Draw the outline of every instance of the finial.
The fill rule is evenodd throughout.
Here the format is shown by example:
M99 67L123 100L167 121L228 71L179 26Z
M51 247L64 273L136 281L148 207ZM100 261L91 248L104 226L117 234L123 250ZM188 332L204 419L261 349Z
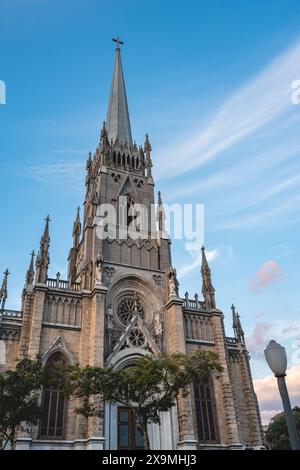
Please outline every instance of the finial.
M216 308L215 294L215 290L212 283L211 275L211 271L206 257L204 244L201 248L202 252L201 272L202 276L202 293L204 297L205 306L207 310L214 309Z
M158 193L158 205L160 205L161 207L162 203L161 193L159 190Z
M4 276L1 288L0 289L0 299L2 299L2 302L0 310L4 310L8 294L7 291L7 283L9 274L10 274L8 269L6 269L4 273Z
M145 138L144 149L145 153L147 150L148 152L152 150L151 145L150 143L148 134L146 134Z
M234 315L235 313L235 308L234 304L231 305L231 309L233 313Z
M119 46L124 44L124 42L120 40L120 38L118 37L116 38L114 38L111 40L117 44L116 49L116 50L120 50L120 47Z
M51 220L48 214L47 217L44 219L46 223L45 226L43 237L44 238L49 238L49 223Z
M25 289L31 289L34 281L34 263L35 251L33 250L30 255L31 257L29 267L26 274L25 287Z

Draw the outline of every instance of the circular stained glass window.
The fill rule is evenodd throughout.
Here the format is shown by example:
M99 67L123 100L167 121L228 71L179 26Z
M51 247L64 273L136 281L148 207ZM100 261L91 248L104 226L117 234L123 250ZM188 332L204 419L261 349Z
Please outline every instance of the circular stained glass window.
M138 297L133 295L134 296L129 296L125 298L120 302L118 306L117 313L118 317L123 324L127 324L137 313L143 320L144 318L144 310Z

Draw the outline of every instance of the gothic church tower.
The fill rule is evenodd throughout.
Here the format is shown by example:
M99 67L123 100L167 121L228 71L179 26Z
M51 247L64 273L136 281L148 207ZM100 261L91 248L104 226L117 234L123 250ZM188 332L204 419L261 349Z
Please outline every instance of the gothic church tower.
M163 203L159 192L155 211L154 181L152 175L151 145L147 134L142 148L133 141L120 50L121 41L117 39L107 118L102 128L99 144L94 154L89 155L86 167L86 189L81 220L79 207L73 227L73 242L68 259L68 280L62 280L59 273L53 278L48 278L50 237L50 220L47 216L35 265L32 253L22 296L22 308L19 313L3 308L0 312L0 334L5 347L5 363L1 367L13 367L16 357L42 355L44 362L62 359L68 363L96 366L108 365L117 368L129 367L140 355L179 352L190 354L201 347L216 351L223 366L223 372L209 381L195 385L188 398L178 400L177 406L170 412L162 414L161 425L151 425L149 431L152 449L258 448L262 446L261 426L256 396L254 392L244 335L238 314L233 310L235 337L229 338L225 335L223 314L217 307L211 273L203 246L202 251L202 301L197 294L191 300L187 292L183 299L179 295L176 271L172 265L170 240L165 232ZM19 436L17 447L24 449L131 449L142 447L141 436L136 432L130 411L117 404L106 404L103 418L84 418L73 413L77 404L67 403L58 391L44 390L42 398L44 414L39 425L32 428L29 434ZM137 205L147 208L137 214L133 208ZM7 297L7 274L2 297Z

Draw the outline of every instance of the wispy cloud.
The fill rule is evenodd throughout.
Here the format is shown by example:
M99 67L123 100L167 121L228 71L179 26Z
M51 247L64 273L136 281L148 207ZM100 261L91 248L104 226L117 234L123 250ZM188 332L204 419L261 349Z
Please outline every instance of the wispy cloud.
M270 209L257 211L256 213L242 216L241 215L229 218L220 222L217 227L221 229L239 229L252 228L259 224L269 224L270 220L278 215L283 213L287 215L299 207L300 199L300 194L292 198L288 199L283 203L276 206ZM283 219L281 219L281 223L283 226ZM288 220L291 222L291 219Z
M182 279L183 278L188 274L196 269L201 269L201 250L198 251L200 252L191 251L189 252L192 258L191 262L183 265L178 269L178 279ZM212 262L217 258L219 254L218 250L214 249L216 250L206 251L206 255L208 262Z
M293 107L291 100L291 84L300 74L300 43L298 43L280 55L256 77L233 94L228 99L219 109L206 127L184 141L184 145L178 145L174 148L169 148L166 153L162 154L159 172L160 178L167 178L200 166L212 159L229 147L282 116ZM168 164L172 160L172 167Z
M251 288L254 292L259 292L278 281L284 278L283 272L281 266L277 262L273 260L269 260L262 265L255 274L251 280L250 284Z
M268 322L264 321L260 321L256 323L252 334L247 339L247 346L252 357L259 360L264 358L264 350L269 341L275 338L280 342L292 341L292 340L296 341L300 336L300 320L288 318L290 319L284 319ZM294 356L292 355L290 360L294 361Z
M81 185L84 177L85 162L57 162L55 163L50 163L30 166L22 169L21 176L31 178L41 183L46 184L54 184L55 186L59 185L66 186L64 185L77 187Z

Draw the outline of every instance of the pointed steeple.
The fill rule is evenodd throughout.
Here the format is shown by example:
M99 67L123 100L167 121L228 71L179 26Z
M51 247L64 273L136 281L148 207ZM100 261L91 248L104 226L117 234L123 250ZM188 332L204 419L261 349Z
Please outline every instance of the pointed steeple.
M50 263L49 252L50 239L49 234L49 225L50 219L48 214L45 220L46 222L43 235L42 235L40 243L40 248L36 260L36 283L46 283L47 277L48 267Z
M152 165L153 167L151 156L151 152L152 150L148 134L146 134L145 139L144 146L144 150L146 156L145 165L145 166L147 170L147 176L151 178L152 176Z
M31 258L28 270L27 269L25 284L25 289L31 288L33 284L34 280L34 273L35 275L34 266L34 260L35 254L34 249L31 254Z
M0 310L3 311L5 307L5 304L7 299L8 293L7 288L8 282L8 278L9 274L10 274L8 269L6 269L5 273L4 271L4 276L2 284L0 291L0 301L2 301Z
M116 49L113 75L112 79L107 117L107 126L106 126L109 142L118 140L120 144L125 144L126 141L129 146L132 146L132 138L129 114L126 93L120 50L120 44L124 44L119 39L112 39L117 45Z
M243 331L241 323L239 314L237 313L234 305L232 304L231 308L232 312L233 327L234 333L235 336L238 341L244 344L245 340L244 339L244 331Z
M79 244L81 232L80 212L80 207L78 205L76 219L73 225L73 248L77 248Z
M216 308L215 295L215 290L212 284L211 275L211 271L208 264L205 252L205 248L203 245L201 249L202 251L202 262L201 266L202 282L202 293L204 298L205 304L207 310L214 309Z
M163 205L160 191L158 191L158 201L157 212L156 216L158 224L159 235L160 239L161 237L164 238L165 234L165 221L166 217Z

